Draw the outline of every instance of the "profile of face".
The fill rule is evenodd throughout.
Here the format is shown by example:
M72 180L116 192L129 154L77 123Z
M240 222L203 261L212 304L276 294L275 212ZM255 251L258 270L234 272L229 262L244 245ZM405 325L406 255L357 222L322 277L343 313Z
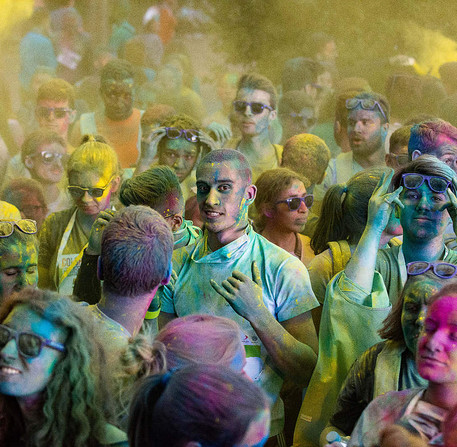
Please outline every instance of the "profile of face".
M117 191L120 181L119 177L114 176L107 169L101 177L96 171L89 170L84 172L72 171L69 176L69 191L79 211L86 215L96 217L102 211L110 207L111 194Z
M273 206L265 212L266 217L279 229L284 232L292 232L297 233L302 231L308 219L309 210L303 201L301 201L299 208L296 210L291 211L288 204L283 202L281 203L272 204ZM276 198L276 202L292 198L302 198L306 196L307 192L303 182L296 179L285 189L279 192Z
M238 170L238 161L227 161L229 162L211 163L203 163L199 165L197 172L197 200L202 220L206 225L207 230L216 233L240 229L247 225L247 212L249 204L254 200L256 191L255 186L246 184L246 178L244 178L244 171Z
M175 139L169 139L166 135L163 138L163 146L159 153L159 165L166 165L172 168L175 172L180 182L182 182L192 171L197 161L199 152L197 144L193 143L182 137Z
M36 246L33 242L26 243L15 241L6 250L0 253L0 302L11 295L14 292L18 291L27 286L36 286L38 279L37 263L38 261L38 251Z
M387 124L382 124L380 114L375 110L366 110L360 107L356 108L348 111L347 126L347 132L350 146L354 154L359 154L365 156L370 155L384 149L384 139L387 129Z
M110 119L114 121L121 121L130 117L133 109L133 97L134 81L130 78L122 80L109 79L104 81L101 86L101 94L105 108L105 115Z
M49 382L55 367L64 354L53 348L43 345L38 356L34 357L24 356L15 339L11 338L0 350L0 393L13 397L32 399L39 396L43 391ZM66 331L62 328L45 319L24 304L19 304L14 307L2 324L13 331L31 333L48 340L59 343L64 344L66 337Z
M66 148L57 143L51 143L40 146L31 156L27 156L25 160L25 164L34 178L43 184L56 184L60 182L64 173L64 166L67 156Z
M287 140L292 137L292 136L310 132L316 123L316 119L315 110L311 107L304 107L301 111L297 112L291 112L287 114L280 115L280 121L283 128L283 140Z
M432 191L429 187L426 181L417 189L408 189L404 188L399 197L404 206L400 211L400 222L403 228L403 234L413 240L417 240L432 239L443 234L450 218L448 212L445 208L450 201L446 193L437 193Z
M251 138L261 135L268 135L270 122L276 118L276 110L270 110L266 107L258 114L254 114L250 106L247 106L243 112L234 111L233 116L234 126L238 128L242 136ZM242 101L250 103L259 103L271 107L271 103L270 94L262 90L248 89L242 88L237 92L236 101Z
M401 316L401 324L406 346L412 354L416 354L417 343L423 323L423 311L426 300L440 289L442 284L427 275L418 275L409 277L405 285L404 294L405 292Z
M259 412L256 418L250 423L246 432L241 442L237 443L234 447L261 447L265 444L268 439L269 434L270 418L270 411L268 407Z
M422 377L430 382L444 384L457 384L457 300L455 296L445 296L435 301L428 307L424 322L424 326L419 339L416 360L418 372Z
M69 125L75 120L75 111L70 108L68 101L57 101L49 99L41 99L37 104L35 115L40 128L45 128L55 132L67 141Z

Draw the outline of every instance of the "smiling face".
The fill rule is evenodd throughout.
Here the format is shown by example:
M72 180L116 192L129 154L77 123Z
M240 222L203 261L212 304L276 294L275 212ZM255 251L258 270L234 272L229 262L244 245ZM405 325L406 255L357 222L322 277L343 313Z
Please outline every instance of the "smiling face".
M63 355L58 351L44 345L39 356L32 358L24 357L19 351L15 340L11 339L0 351L0 393L11 396L20 397L32 397L40 395L51 378L54 368ZM16 331L23 332L30 332L58 343L64 343L66 338L65 331L31 310L24 303L14 307L2 324Z
M62 161L66 155L66 148L57 143L52 143L50 144L44 144L37 149L33 157L26 157L26 164L31 173L33 178L44 184L55 184L60 182L64 173L64 167ZM56 155L51 162L44 160L41 154L43 152L48 152Z
M443 234L449 220L449 216L448 212L445 208L449 201L446 193L436 193L430 190L430 189L425 181L419 188L412 190L404 188L399 197L404 206L400 213L400 221L403 228L403 234L411 240L418 239L432 239Z
M431 382L444 384L449 383L457 384L457 298L446 296L435 301L428 307L423 329L418 344L417 358L416 359L418 372L422 377Z
M190 142L184 138L170 139L165 136L164 139L164 147L160 150L159 157L159 164L168 166L172 168L181 182L189 175L194 167L198 157L199 152L198 149L197 144Z
M381 119L378 112L374 110L365 110L359 107L348 111L347 130L349 141L352 151L356 154L367 156L384 149L383 145L384 141L383 134L383 128L387 127L381 123Z
M237 126L243 137L250 137L250 138L261 135L268 135L268 131L270 123L276 116L276 110L271 111L265 107L260 114L253 114L250 107L246 107L245 112L234 112L234 124ZM240 101L261 103L265 105L271 106L270 99L270 94L262 90L243 89L245 88L239 90L236 96L236 100Z
M425 275L410 276L405 286L405 295L401 317L401 324L406 346L412 354L416 354L417 342L423 323L423 315L422 313L426 300L441 288L441 284Z
M203 163L199 165L197 172L197 200L202 220L206 224L206 228L211 232L216 233L236 231L247 226L247 214L248 206L255 197L255 187L251 185L246 185L246 179L242 177L242 172L237 169L237 161L228 161L219 163Z
M309 210L303 201L302 201L298 210L290 211L287 203L279 203L275 205L267 215L267 219L271 219L275 226L285 232L293 232L297 233L302 231L307 221ZM306 189L303 183L299 180L293 180L289 187L278 194L276 201L284 200L289 198L298 197L302 198L306 196Z
M69 186L78 186L84 188L103 188L108 185L101 197L92 197L87 190L81 198L73 198L75 204L82 213L86 215L95 216L100 212L108 208L110 205L111 194L117 190L119 183L119 177L112 180L110 186L109 184L111 177L111 172L105 172L101 177L97 172L93 171L80 172L72 171L69 176Z
M27 243L20 241L15 241L8 249L0 253L0 303L14 292L18 291L27 286L36 286L38 279L37 267L38 255L36 244L32 242Z

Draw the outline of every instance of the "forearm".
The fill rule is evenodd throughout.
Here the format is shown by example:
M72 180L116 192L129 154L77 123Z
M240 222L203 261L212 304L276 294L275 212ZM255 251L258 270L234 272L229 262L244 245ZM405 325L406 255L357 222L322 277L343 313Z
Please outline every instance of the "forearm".
M273 316L266 308L257 317L250 322L266 349L276 367L287 377L294 381L298 385L303 387L307 386L312 374L317 361L317 338L313 328L314 336L310 337L310 343L309 345L298 340L285 329ZM313 326L311 319L309 319L309 323Z

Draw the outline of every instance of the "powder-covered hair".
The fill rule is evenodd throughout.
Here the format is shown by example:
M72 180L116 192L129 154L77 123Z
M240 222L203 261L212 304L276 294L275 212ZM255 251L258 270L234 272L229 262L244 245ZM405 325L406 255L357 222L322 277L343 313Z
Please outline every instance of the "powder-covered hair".
M255 223L258 230L262 231L266 224L268 218L266 217L264 212L266 208L274 208L278 196L286 189L290 187L293 182L297 180L302 182L308 188L310 181L297 173L289 169L283 167L264 171L258 178L255 184L257 188L257 192L254 203L258 217Z
M29 439L28 445L36 447L61 446L76 447L99 446L98 440L104 437L107 419L111 411L109 403L111 394L108 388L107 362L103 346L100 341L95 320L89 310L68 298L47 290L26 288L6 300L0 308L0 322L4 321L16 305L22 305L54 324L64 329L68 335L65 341L66 352L55 366L43 396L42 414L37 424L27 428L17 401L15 397L0 395L0 446L5 447L17 447L26 432Z
M161 212L170 195L175 196L180 207L180 210L169 210L176 213L184 211L184 202L182 190L178 178L173 170L167 166L154 166L136 176L126 180L122 183L119 195L119 199L124 206L137 205L145 205Z
M366 225L368 210L368 202L383 173L388 172L387 168L372 168L356 173L346 184L338 184L332 185L326 193L323 201L320 216L310 243L313 250L316 255L324 251L328 248L328 242L335 241L346 240L350 244L354 244L358 243Z
M108 80L112 80L121 81L127 79L134 78L134 71L133 67L131 63L125 60L121 59L112 59L102 68L100 80L101 84L102 84Z
M7 254L12 248L16 249L18 244L26 246L29 245L35 247L38 253L38 240L35 234L27 234L23 232L16 226L14 226L14 232L9 236L0 238L0 257ZM12 219L0 219L1 220L14 220Z
M131 404L128 428L129 446L134 447L152 446L159 447L181 447L191 441L197 442L203 447L232 447L240 442L245 435L251 422L255 420L268 406L267 398L261 388L240 374L224 367L195 364L170 374L147 377L139 388Z
M117 212L103 231L100 257L103 275L103 289L113 294L134 297L138 295L150 292L169 276L170 272L171 258L173 250L173 238L171 230L165 220L154 210L145 206L129 206Z
M437 118L414 125L411 129L410 137L408 145L408 152L411 156L414 150L418 150L423 154L434 154L443 144L450 144L457 145L457 129L448 122Z
M36 180L30 178L18 177L7 182L4 186L0 196L4 200L14 205L19 209L21 209L24 198L33 197L34 195L41 205L43 207L47 207L46 201L44 195L44 190L42 185Z
M66 144L63 138L55 132L48 129L39 129L29 134L26 138L21 148L21 158L23 163L27 157L36 154L37 150L44 145L49 145L54 143L58 144L64 148L66 148Z
M37 99L37 104L41 101L48 100L59 102L63 102L68 101L69 108L73 109L75 105L75 98L76 96L74 88L72 85L63 79L57 78L48 81L41 85L38 90Z
M399 148L404 146L408 146L408 142L409 142L412 125L404 125L393 132L390 137L389 144L389 153L397 153Z
M106 173L109 178L117 175L121 175L121 169L118 157L115 151L107 144L103 142L97 141L96 137L90 135L82 137L84 142L71 154L67 167L67 177L69 177L72 172L83 173L88 171L95 172L100 176L102 176Z
M175 110L172 106L165 104L154 104L148 108L142 116L141 121L141 126L143 130L148 130L147 127L153 124L160 123L171 117L177 114Z
M432 270L428 270L428 271L420 275L409 276L404 286L401 294L399 298L393 306L391 311L383 322L383 326L378 332L382 339L404 342L404 336L401 323L401 319L405 297L407 296L409 287L412 283L414 284L419 279L431 279L441 288L450 282L450 280L440 278L434 274ZM424 304L428 301L430 297L426 295L427 289L424 289L424 295L422 298Z
M293 136L287 140L284 146L282 157L282 167L288 168L307 178L312 186L321 181L323 177L331 157L330 151L324 140L314 135L305 133Z

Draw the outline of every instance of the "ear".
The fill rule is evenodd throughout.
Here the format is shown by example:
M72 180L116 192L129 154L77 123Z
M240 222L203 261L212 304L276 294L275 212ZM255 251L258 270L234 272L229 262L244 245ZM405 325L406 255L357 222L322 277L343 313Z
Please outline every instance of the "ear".
M29 169L33 169L34 165L33 161L31 157L27 156L24 161L25 166Z
M120 176L118 176L112 181L111 186L111 191L112 193L116 192L119 188L121 181L121 180Z
M97 262L97 276L100 281L102 281L104 278L103 271L103 267L101 258L99 255Z
M420 151L416 149L412 153L412 160L414 160L421 156L422 155L421 151Z
M257 187L255 185L251 185L246 188L245 195L246 202L248 206L252 204L254 202L256 195L257 191Z
M76 110L72 110L69 115L69 120L70 124L74 122L76 118L76 112L77 114Z
M271 204L266 204L263 204L261 210L262 214L266 216L266 217L271 219L273 216L273 210L270 205Z
M270 122L271 121L272 121L276 119L277 117L277 110L272 110L269 115Z
M173 216L172 220L172 224L171 229L173 233L179 230L183 222L183 217L181 216L183 215L177 214Z

